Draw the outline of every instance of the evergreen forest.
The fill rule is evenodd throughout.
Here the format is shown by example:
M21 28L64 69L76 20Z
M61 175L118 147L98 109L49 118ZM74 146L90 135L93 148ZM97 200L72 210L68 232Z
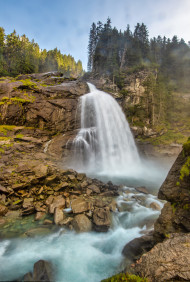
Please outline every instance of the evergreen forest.
M82 62L79 60L77 63L71 55L64 55L56 48L52 50L47 51L46 49L42 50L37 43L34 42L34 40L30 41L25 35L19 36L15 30L10 34L6 35L4 29L0 26L0 76L16 76L19 74L25 74L46 72L53 71L59 71L63 72L66 76L79 76L83 74Z
M112 88L119 100L124 106L126 115L129 121L132 126L149 127L163 135L162 139L166 138L168 142L174 141L182 143L190 133L190 101L189 97L190 81L190 45L183 40L174 35L171 39L159 36L153 38L149 38L149 32L147 26L143 23L137 23L133 32L128 24L126 28L123 32L115 27L112 27L110 18L108 18L106 23L98 22L91 25L89 36L88 51L88 75L95 79L103 78L108 81L110 86L112 85L108 91ZM138 81L145 91L138 97L134 97L135 90L130 87ZM156 142L160 142L157 136Z

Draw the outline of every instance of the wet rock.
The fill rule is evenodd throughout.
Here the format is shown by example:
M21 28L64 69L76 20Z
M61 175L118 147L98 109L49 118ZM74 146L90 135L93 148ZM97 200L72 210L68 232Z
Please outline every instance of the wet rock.
M54 222L57 226L62 220L63 222L64 217L65 219L65 214L64 214L62 209L60 208L55 208L54 217Z
M1 204L0 205L0 216L3 216L7 213L8 209L7 207Z
M43 281L50 282L54 281L54 273L52 264L49 262L44 260L40 260L34 264L33 273L33 281Z
M26 235L29 237L43 236L48 234L52 232L51 231L50 229L46 227L47 228L43 227L39 227L37 228L33 228L26 231L25 234Z
M150 205L150 208L154 209L152 210L156 210L160 211L161 209L160 205L158 203L154 202L153 201Z
M0 218L0 225L4 225L6 222L7 221L3 218Z
M139 187L135 188L138 192L146 194L149 194L148 189L147 191L146 187Z
M155 244L155 241L153 236L153 232L150 232L150 233L139 238L136 238L131 241L125 245L122 251L122 254L126 257L127 263L128 264L134 262L138 259L145 253L151 250Z
M72 200L71 205L72 210L74 214L81 213L85 212L86 211L90 210L91 206L90 203L80 198L75 198L77 199Z
M108 230L111 224L111 217L109 208L105 207L107 208L95 208L93 215L93 222L95 225L95 229L96 231L105 232Z
M51 220L45 219L43 223L45 225L52 225L53 223L53 221Z
M62 220L59 224L61 225L65 225L68 226L73 220L73 218L71 217L66 217L66 218Z
M17 218L21 217L21 213L22 214L20 210L11 211L13 210L10 211L10 210L6 213L5 217L8 218L14 219Z
M154 282L171 281L190 281L190 234L178 233L180 234L170 234L169 239L166 239L163 243L159 243L155 246L149 252L145 254L138 260L133 269L133 272L143 277L145 277L150 281Z
M29 272L25 274L23 278L23 282L30 282L34 281L33 278L33 276L31 272Z
M49 210L50 214L53 214L55 210L55 208L60 208L64 209L65 207L65 199L60 195L61 196L54 197L54 199L52 203L52 204L49 205Z
M88 217L83 214L80 214L75 216L73 222L72 220L72 225L75 230L79 232L87 232L91 231L92 227L92 223L91 222L88 218Z
M35 220L37 221L43 219L45 217L46 213L44 212L37 212L35 216Z

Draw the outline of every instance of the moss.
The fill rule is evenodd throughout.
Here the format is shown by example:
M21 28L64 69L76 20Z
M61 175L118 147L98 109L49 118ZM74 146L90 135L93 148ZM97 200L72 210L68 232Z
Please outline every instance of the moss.
M184 178L184 177L188 177L190 174L190 156L188 157L187 158L187 159L185 163L182 167L180 171L180 176L179 178L182 182Z
M171 208L172 206L172 212L175 213L176 209L176 203L172 203Z
M37 83L32 82L30 79L26 79L24 80L20 80L23 84L19 86L18 85L18 89L19 89L26 90L24 89L29 90L37 90L38 88L36 84Z
M142 278L138 276L129 274L127 273L121 273L116 275L115 275L109 278L102 280L102 282L117 282L121 281L132 282L147 282L149 281L145 278Z
M7 131L11 131L14 130L15 126L13 125L0 125L0 133L4 133L2 134L7 135Z
M7 141L11 139L11 137L1 137L0 135L0 141Z
M190 156L190 137L189 137L186 143L183 144L183 151L186 156Z
M185 204L183 207L183 209L187 210L190 209L190 205L189 204Z
M25 136L23 134L20 134L16 135L16 138L23 138Z
M3 148L0 148L0 154L4 154L5 152Z

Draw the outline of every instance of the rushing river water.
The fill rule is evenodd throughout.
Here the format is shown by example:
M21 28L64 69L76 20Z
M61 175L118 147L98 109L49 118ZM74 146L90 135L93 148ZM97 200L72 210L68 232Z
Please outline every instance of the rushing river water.
M161 183L165 178L167 171L160 166L146 160L143 161L140 157L127 122L124 115L116 101L109 95L103 92L99 91L93 86L89 84L91 93L84 95L81 100L81 128L74 142L75 153L74 160L72 167L85 172L89 175L94 176L105 181L111 180L115 183L119 184L123 184L120 191L120 195L117 199L118 210L113 213L112 228L106 233L96 233L94 232L78 234L73 231L61 229L55 231L47 235L28 238L21 236L17 238L3 239L0 242L0 281L10 281L22 277L27 272L32 271L34 263L40 259L49 260L53 262L56 270L56 281L61 282L97 282L122 270L123 264L122 250L124 245L136 237L140 236L147 230L151 229L160 212L151 208L150 205L153 202L157 203L161 208L163 204L155 196ZM143 183L149 190L149 194L144 194L139 192L133 187L142 186Z

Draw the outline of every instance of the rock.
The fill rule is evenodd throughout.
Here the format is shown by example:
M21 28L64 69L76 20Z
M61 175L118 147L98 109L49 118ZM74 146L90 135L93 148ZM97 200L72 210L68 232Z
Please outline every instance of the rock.
M97 186L92 184L93 185L89 185L88 188L90 190L94 193L95 193L99 194L100 192L99 186L98 188Z
M46 214L45 212L37 212L35 216L35 220L40 220L44 218Z
M1 204L0 205L0 216L3 216L7 213L8 209L7 207Z
M149 194L148 189L147 191L146 187L139 187L135 188L138 192L146 194Z
M154 209L152 210L156 210L160 211L161 209L160 205L158 203L154 202L153 201L150 205L150 208Z
M69 186L68 182L62 182L62 183L55 187L54 189L56 192L59 191L63 190Z
M52 264L49 262L44 260L40 260L34 264L33 273L33 281L43 281L50 282L54 281L54 273Z
M30 282L34 281L33 278L33 276L31 272L29 272L25 274L22 281L25 282Z
M45 225L49 225L53 224L53 221L51 220L45 219L43 223Z
M7 188L6 188L0 184L0 193L3 192L4 193L8 193L8 192Z
M72 225L74 229L78 232L88 232L92 230L92 224L90 220L89 221L88 217L83 214L79 214L75 216L73 222L72 220Z
M90 203L80 198L75 198L77 199L72 200L71 205L72 210L74 214L81 213L85 212L86 211L90 210L91 206Z
M111 217L110 213L109 208L105 207L107 208L95 208L93 215L93 222L95 225L95 230L97 231L106 232L109 228L111 224Z
M60 208L64 209L65 207L65 199L60 195L61 196L54 197L53 203L49 205L49 211L52 215L54 213L55 209L56 208Z
M28 236L28 237L43 236L48 234L52 232L51 231L49 228L45 227L37 227L39 228L34 228L27 230L24 234Z
M150 232L150 233L141 237L137 238L134 239L125 245L122 251L122 254L126 257L127 261L127 263L131 263L136 261L136 260L140 258L141 255L151 250L155 244L155 241L153 236L153 232Z
M62 225L66 225L66 226L70 224L73 220L73 218L71 217L66 217L66 218L62 220L59 224Z
M33 207L33 198L25 198L23 202L23 208L26 209L30 207Z
M21 211L20 210L10 211L10 210L6 213L5 217L8 218L13 219L21 217Z
M45 203L48 207L51 203L52 205L53 199L54 201L54 196L52 195L51 195L46 199Z
M55 208L54 217L54 222L57 226L62 220L63 222L64 217L65 219L65 214L64 214L62 209L60 208Z
M133 269L133 272L143 277L145 277L150 281L154 282L171 281L182 281L180 280L190 281L190 234L178 233L180 234L170 234L169 239L166 239L163 243L159 243L155 246L149 252L145 254L138 260Z
M59 179L57 175L52 175L46 178L44 183L47 185L50 185L56 183Z
M0 225L4 225L6 222L7 221L3 218L0 218Z

